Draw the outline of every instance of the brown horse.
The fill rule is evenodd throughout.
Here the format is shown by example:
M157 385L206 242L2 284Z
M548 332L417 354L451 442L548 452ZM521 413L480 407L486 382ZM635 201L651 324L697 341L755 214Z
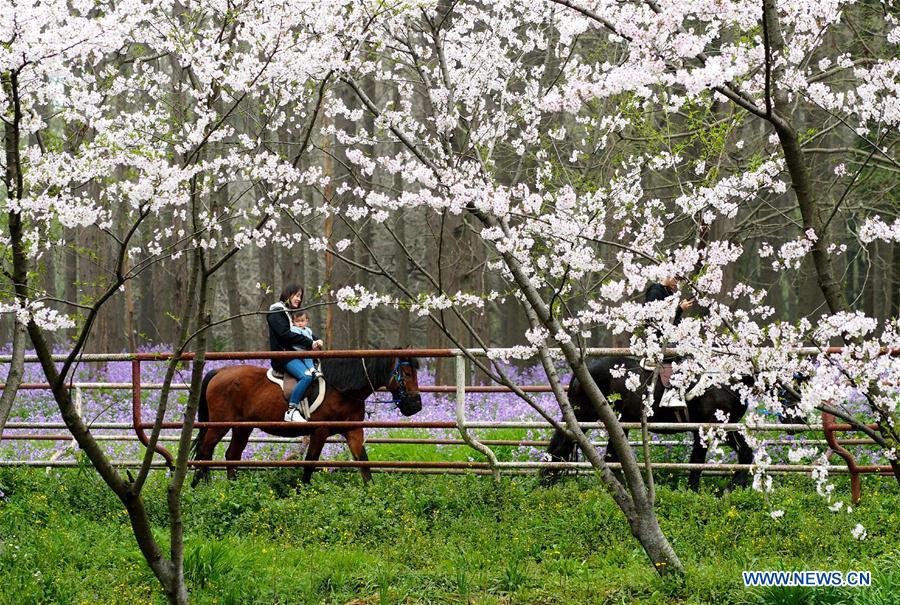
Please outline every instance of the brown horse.
M365 400L379 388L386 387L393 396L393 401L404 416L410 416L421 410L421 397L418 391L417 371L419 364L416 358L395 357L391 358L372 358L322 359L322 370L326 383L324 400L310 416L310 421L363 421L365 413ZM281 421L288 406L281 388L266 378L266 367L237 365L211 371L204 376L197 418L202 422L266 422ZM354 460L367 460L362 428L308 427L297 423L281 427L260 429L272 435L287 437L310 435L305 461L318 460L327 438L335 434L343 434ZM249 427L229 428L201 428L193 444L193 457L197 460L211 460L215 446L232 429L232 441L226 452L226 460L240 460L253 429ZM208 479L208 467L203 467L196 472L192 485L196 485L201 479ZM315 467L306 466L302 481L308 484ZM372 478L369 468L359 468L365 484ZM229 478L234 478L236 469L229 466L227 473Z

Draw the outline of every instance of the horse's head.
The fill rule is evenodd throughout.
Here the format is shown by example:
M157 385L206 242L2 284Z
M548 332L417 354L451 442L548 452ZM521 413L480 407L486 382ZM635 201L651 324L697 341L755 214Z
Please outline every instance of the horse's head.
M779 382L776 388L775 394L777 402L770 406L762 405L756 409L757 413L783 424L789 424L803 422L804 413L800 405L801 401L801 389L804 383L808 382L809 376L803 373L795 372L790 381Z
M800 405L801 401L800 397L802 386L809 381L810 376L801 372L795 372L790 382L781 384L777 392L778 400L781 405L782 413L777 415L780 423L790 423L799 422L803 420L804 413Z
M396 365L387 385L399 409L404 416L412 416L421 410L422 405L417 378L417 371L419 367L419 361L415 358L402 357L397 359Z

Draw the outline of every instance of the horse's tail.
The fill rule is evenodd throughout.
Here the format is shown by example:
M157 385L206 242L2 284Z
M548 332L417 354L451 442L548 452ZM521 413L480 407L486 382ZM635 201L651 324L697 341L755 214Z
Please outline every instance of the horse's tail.
M207 422L209 418L208 404L206 394L209 383L214 377L219 370L212 370L205 375L201 384L197 418L198 422ZM192 445L192 458L196 459L200 445L208 429L204 427L200 429Z

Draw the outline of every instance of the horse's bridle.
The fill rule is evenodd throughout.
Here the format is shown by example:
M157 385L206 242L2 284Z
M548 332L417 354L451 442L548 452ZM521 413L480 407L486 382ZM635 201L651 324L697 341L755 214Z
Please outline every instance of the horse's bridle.
M389 378L388 383L392 377L397 382L399 394L399 398L387 400L378 400L377 403L392 403L396 405L405 400L409 395L405 383L405 379L402 368L412 366L412 363L398 358L395 366ZM377 390L369 377L367 368L365 364L365 359L362 359L363 370L374 394ZM418 392L412 394L418 396Z
M409 396L405 383L405 377L402 368L411 366L413 364L408 361L404 361L398 358L394 371L392 372L391 377L398 383L399 399L392 400L391 402L396 404L405 399ZM419 393L413 393L414 395Z

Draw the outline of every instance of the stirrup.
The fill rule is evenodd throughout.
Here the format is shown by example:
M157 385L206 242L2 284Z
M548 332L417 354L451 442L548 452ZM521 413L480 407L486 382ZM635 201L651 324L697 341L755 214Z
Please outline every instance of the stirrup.
M295 423L306 422L306 418L305 418L300 410L296 408L289 407L284 416L284 422L290 422Z

